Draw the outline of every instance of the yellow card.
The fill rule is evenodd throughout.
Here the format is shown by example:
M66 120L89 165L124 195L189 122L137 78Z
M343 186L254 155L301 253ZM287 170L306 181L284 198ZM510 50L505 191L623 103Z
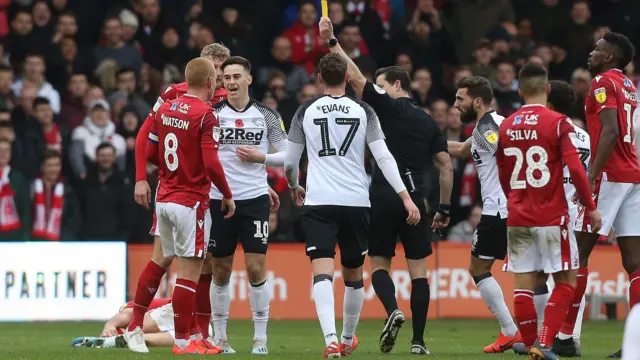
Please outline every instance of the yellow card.
M328 17L328 7L327 0L321 0L322 16L323 17Z

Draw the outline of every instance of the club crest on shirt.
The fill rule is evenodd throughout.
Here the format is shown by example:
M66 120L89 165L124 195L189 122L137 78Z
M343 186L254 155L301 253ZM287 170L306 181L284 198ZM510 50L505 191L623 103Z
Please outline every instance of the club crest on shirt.
M516 116L515 116L513 121L513 125L518 125L522 123L522 115L518 115Z
M212 133L213 139L217 142L219 142L220 138L221 131L220 127L217 127L217 126L213 128L213 135Z
M601 104L605 102L607 98L606 91L607 90L603 87L602 87L594 90L594 96L597 102L601 103Z
M493 144L497 143L498 139L498 137L497 133L493 130L487 130L483 135L487 141L491 144Z
M266 127L265 122L261 119L255 119L254 122L255 126L260 128L264 128Z

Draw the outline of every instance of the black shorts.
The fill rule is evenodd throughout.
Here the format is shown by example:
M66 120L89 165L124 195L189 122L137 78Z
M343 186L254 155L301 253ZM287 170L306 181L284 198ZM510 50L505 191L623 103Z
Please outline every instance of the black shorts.
M334 257L336 244L339 246L341 254L341 262L344 267L351 268L356 268L362 265L367 249L370 227L370 207L357 207L326 205L317 206L303 206L301 212L301 224L306 243L306 253L311 259L318 258Z
M421 219L417 226L412 226L406 223L407 213L402 201L392 187L385 184L373 185L370 190L371 212L371 238L369 244L369 256L379 256L389 258L394 257L398 237L403 244L406 259L424 259L433 253L430 241L430 227L427 221L427 213L422 192L418 191L411 193L411 197L420 211Z
M225 220L224 217L226 212L221 211L221 200L211 200L210 207L212 222L208 251L216 258L226 257L234 254L239 241L242 245L245 253L251 253L266 254L268 245L269 227L270 201L269 194L252 199L235 201L236 205L236 210L234 216Z
M499 214L496 215L482 215L481 220L475 231L472 246L471 255L479 259L490 260L497 259L504 260L507 252L507 218L502 219Z

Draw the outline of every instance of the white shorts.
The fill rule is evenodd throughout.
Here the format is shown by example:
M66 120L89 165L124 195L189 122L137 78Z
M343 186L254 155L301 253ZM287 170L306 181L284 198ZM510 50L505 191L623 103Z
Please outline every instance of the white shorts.
M515 273L526 273L543 271L548 274L556 273L562 271L578 269L579 265L578 248L574 233L565 224L560 226L532 227L519 227L509 226L507 231L508 239L508 254L507 271Z
M569 218L568 229L572 231L579 231L579 228L576 227L576 221L578 217L578 211L579 205L570 201L569 203L568 201Z
M157 216L155 212L154 211L152 227L149 232L149 234L155 237L159 237L160 235L159 228L157 225Z
M175 340L174 315L172 303L168 303L168 304L150 311L149 314L151 318L156 324L160 332L169 332ZM209 324L209 333L213 335L213 330Z
M640 184L609 182L604 177L601 182L597 200L597 209L602 217L602 226L598 234L608 236L613 226L617 237L634 236L640 236Z
M206 254L211 224L211 218L209 210L203 208L202 204L198 202L193 208L174 203L157 203L156 207L157 225L161 238L164 256L191 257L203 258Z

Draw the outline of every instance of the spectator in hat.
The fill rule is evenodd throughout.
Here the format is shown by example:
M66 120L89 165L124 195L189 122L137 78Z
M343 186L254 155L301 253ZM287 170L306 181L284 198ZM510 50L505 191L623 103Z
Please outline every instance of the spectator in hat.
M72 140L70 152L71 165L74 175L81 179L85 179L87 174L88 167L94 164L96 160L96 150L100 144L105 143L111 144L114 148L118 166L123 171L126 165L126 142L122 136L116 133L116 127L110 118L110 108L108 104L105 100L96 100L88 104L88 115L85 119L83 125L76 128L72 134Z
M119 15L120 22L122 23L122 38L125 43L129 44L133 44L135 39L134 39L138 30L139 25L139 21L136 15L131 10L127 9L123 9Z

